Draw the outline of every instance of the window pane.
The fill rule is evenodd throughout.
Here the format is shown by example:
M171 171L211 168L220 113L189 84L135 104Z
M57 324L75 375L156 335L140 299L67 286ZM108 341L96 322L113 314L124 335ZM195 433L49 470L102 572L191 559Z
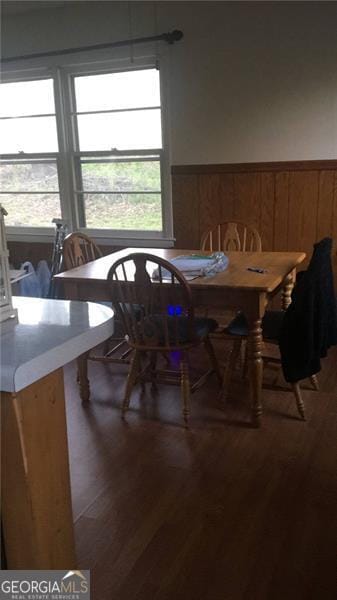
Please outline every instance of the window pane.
M82 115L78 116L78 121L80 145L80 151L101 150L109 150L116 148L121 150L161 148L162 143L161 136L161 116L159 108L158 110L143 110L132 112L89 115Z
M160 167L159 159L155 161L145 161L129 162L119 161L98 163L92 162L86 163L82 163L82 173L83 189L86 191L118 191L122 192L133 191L156 191L160 193L161 186Z
M0 177L1 191L34 191L38 192L45 191L58 191L58 179L57 166L55 162L38 162L26 163L28 162L16 163L4 162L0 164Z
M26 194L0 194L0 201L9 214L6 217L6 226L37 226L52 227L52 218L61 218L60 200L58 194Z
M0 116L19 116L24 115L47 114L55 113L54 95L53 88L53 79L30 81L6 83L2 83L0 89L1 97Z
M155 69L148 69L137 71L128 71L120 73L116 73L76 77L75 80L75 87L77 112L120 109L149 107L154 106L160 106L160 96L159 71Z
M55 117L38 117L36 118L28 118L4 120L0 120L0 153L13 153L24 152L28 153L39 152L56 152L58 148L56 125Z
M90 228L106 228L118 230L135 230L162 231L161 198L160 194L121 194L117 195L89 194L84 195L86 222L86 226Z

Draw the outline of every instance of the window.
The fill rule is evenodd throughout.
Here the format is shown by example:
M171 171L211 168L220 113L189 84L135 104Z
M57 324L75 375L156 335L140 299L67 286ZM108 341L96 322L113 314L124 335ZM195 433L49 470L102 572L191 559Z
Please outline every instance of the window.
M83 217L83 226L124 230L162 231L161 186L161 153L162 147L159 72L155 69L142 70L74 77L74 91L76 111L74 115L74 126L78 164L77 173L77 195ZM108 151L115 153L109 156L103 154Z
M1 83L2 105L0 116L0 151L2 155L0 166L1 192L0 200L8 212L6 224L25 231L30 227L50 228L52 219L62 217L69 221L71 229L84 229L91 235L104 238L170 238L171 231L167 168L167 150L163 142L160 72L156 67L147 65L136 69L87 71L85 67L69 69L58 69L53 78Z
M53 86L53 79L6 83L1 84L0 135L0 151L3 157L0 163L1 196L0 200L7 210L6 224L14 226L49 226L52 218L61 216L57 161L58 146Z

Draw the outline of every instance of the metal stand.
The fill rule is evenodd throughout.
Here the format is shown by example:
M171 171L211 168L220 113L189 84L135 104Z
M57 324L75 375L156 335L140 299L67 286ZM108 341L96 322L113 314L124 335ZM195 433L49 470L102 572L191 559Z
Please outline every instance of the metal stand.
M51 266L51 276L49 290L47 296L49 298L57 298L57 293L55 283L53 279L54 275L58 274L62 269L62 257L63 243L65 238L68 233L68 223L64 220L55 218L52 222L56 225L55 235L53 247Z

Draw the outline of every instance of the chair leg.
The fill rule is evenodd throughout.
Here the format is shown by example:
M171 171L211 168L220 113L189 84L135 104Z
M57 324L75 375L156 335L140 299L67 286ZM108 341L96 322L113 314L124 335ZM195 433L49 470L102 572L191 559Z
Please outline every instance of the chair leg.
M106 339L103 345L103 353L105 357L108 353L110 348L109 342L109 338L107 341Z
M243 363L243 378L246 379L248 378L248 345L246 340L242 345Z
M218 380L220 386L222 383L222 379L217 359L215 353L213 345L209 337L207 336L204 341L204 345L207 353L209 357L211 365L215 372Z
M305 420L305 410L303 401L301 393L300 386L298 382L292 384L292 389L296 399L297 408L299 413L303 420Z
M317 377L317 375L313 375L310 377L310 381L313 387L316 391L319 391L319 385Z
M183 404L182 411L185 425L185 428L188 428L188 420L190 412L190 389L189 370L187 361L184 355L180 364L181 378L181 392Z
M122 416L128 410L130 402L131 393L136 381L139 370L140 362L140 351L136 350L133 357L127 379L124 397L122 408Z
M224 403L226 402L231 381L233 372L235 368L238 359L240 355L242 341L239 337L236 341L235 339L226 365L224 374L223 378L222 387L220 392L219 397Z

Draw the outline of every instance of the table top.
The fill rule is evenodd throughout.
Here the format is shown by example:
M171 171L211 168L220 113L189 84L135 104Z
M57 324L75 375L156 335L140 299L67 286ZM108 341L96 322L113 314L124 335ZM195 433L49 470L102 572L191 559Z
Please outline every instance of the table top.
M113 312L111 308L96 303L86 302L55 300L23 297L13 297L13 306L18 309L18 323L9 324L6 328L7 321L2 324L0 340L1 371L0 376L0 390L8 392L19 391L57 369L63 366L83 353L107 339L113 332Z
M273 291L280 285L287 275L305 259L305 253L301 252L240 252L234 251L225 253L229 258L229 264L227 269L210 277L200 277L189 282L191 287L224 288L251 290L269 293ZM211 253L198 250L130 248L113 253L81 266L57 275L56 279L66 282L104 282L111 266L120 258L136 252L142 252L154 255L169 260L178 256L196 253L206 255ZM257 267L267 270L263 274L247 270L250 267Z

